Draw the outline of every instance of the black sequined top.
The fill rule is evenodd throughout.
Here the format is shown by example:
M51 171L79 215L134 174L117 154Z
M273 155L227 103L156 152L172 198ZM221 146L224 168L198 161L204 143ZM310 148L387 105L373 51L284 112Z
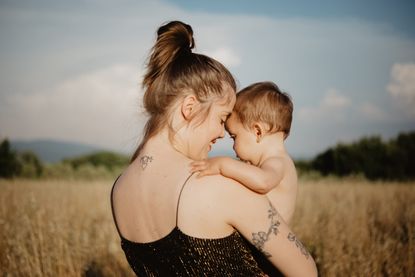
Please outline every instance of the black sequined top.
M177 226L177 212L176 214L176 227L166 236L156 241L147 243L142 243L134 242L122 237L121 233L118 231L121 238L121 246L125 253L127 260L131 267L138 276L267 276L258 266L251 253L247 244L237 231L226 237L217 239L207 239L197 238L184 234ZM118 229L113 209L112 209L115 223ZM111 205L112 203L112 191L111 193Z

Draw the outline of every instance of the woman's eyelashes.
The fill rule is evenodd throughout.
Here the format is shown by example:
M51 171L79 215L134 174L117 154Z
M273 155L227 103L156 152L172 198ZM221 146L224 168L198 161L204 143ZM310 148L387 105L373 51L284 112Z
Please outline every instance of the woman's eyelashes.
M226 121L230 115L230 113L227 114L223 117L221 117L220 121L221 119L221 125L225 125Z
M221 125L225 125L225 123L227 119L227 117L223 118L220 119Z

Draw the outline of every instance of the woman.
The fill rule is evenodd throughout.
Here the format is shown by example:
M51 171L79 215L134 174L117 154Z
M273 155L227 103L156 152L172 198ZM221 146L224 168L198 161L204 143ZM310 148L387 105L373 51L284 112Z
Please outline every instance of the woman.
M152 50L143 84L145 89L144 106L149 115L142 142L135 153L129 166L115 182L111 196L114 219L121 239L121 244L130 265L137 275L144 276L265 276L255 261L241 235L255 245L283 274L295 276L315 276L316 272L314 261L291 232L265 196L254 193L235 181L218 175L198 178L189 173L191 161L205 159L216 140L224 136L224 124L234 105L236 85L232 76L222 64L208 57L190 52L194 45L193 32L190 26L181 22L173 21L159 28L157 40Z

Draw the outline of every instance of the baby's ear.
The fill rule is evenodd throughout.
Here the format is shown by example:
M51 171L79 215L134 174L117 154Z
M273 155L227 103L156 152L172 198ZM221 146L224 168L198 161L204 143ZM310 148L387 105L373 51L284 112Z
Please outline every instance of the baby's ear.
M260 123L254 123L253 128L253 130L256 136L256 142L259 143L263 137L264 135L264 131L265 131L263 127Z

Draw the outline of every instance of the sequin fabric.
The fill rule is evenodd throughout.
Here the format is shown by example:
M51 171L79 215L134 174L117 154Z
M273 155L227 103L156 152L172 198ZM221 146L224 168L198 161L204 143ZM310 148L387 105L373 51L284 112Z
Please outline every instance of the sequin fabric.
M154 242L148 243L135 243L121 237L121 246L131 267L138 276L268 276L262 272L253 258L246 244L237 231L226 237L218 239L202 239L189 236L181 232L179 228L175 227L170 234L163 238Z

